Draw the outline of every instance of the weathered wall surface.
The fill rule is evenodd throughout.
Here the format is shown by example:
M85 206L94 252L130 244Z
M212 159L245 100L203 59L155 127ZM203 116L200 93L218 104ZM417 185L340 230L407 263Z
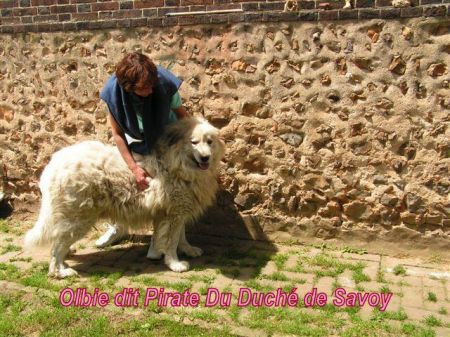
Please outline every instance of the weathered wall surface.
M93 138L105 141L110 139L105 108L98 98L98 93L116 63L127 51L142 51L183 78L182 95L190 112L203 115L221 129L229 149L223 171L223 190L219 195L217 207L210 211L201 230L217 233L275 239L301 238L385 240L433 244L447 247L450 243L450 169L449 88L450 19L416 19L390 21L248 24L159 28L63 33L32 33L0 36L0 145L5 189L8 195L25 202L38 201L37 180L51 153L61 147L82 139Z

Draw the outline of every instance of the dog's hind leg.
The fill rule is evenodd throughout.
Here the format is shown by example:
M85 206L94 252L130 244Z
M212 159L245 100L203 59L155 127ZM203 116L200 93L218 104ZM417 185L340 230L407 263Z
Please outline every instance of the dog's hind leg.
M182 218L179 219L174 217L169 220L162 221L161 223L155 226L154 237L154 245L153 249L160 252L164 253L165 257L164 258L165 263L172 271L179 272L187 271L189 268L189 263L186 261L179 261L177 254L177 248L180 240L181 232L184 226Z
M158 260L162 257L162 253L161 253L155 249L154 248L154 235L152 235L151 241L149 249L147 253L147 258L151 259Z
M74 240L63 237L57 239L52 248L51 253L51 259L49 267L49 275L58 278L63 278L71 276L78 275L78 274L73 268L69 268L65 265L64 261L68 253L69 253L70 247Z
M193 246L189 244L186 238L185 229L185 225L183 225L183 227L180 233L180 237L179 246L178 246L181 252L185 253L187 256L192 257L197 257L202 255L203 254L203 250L201 248Z
M99 248L103 248L113 244L119 241L127 235L127 231L120 226L116 224L108 224L108 228L107 232L102 235L95 243L96 247Z

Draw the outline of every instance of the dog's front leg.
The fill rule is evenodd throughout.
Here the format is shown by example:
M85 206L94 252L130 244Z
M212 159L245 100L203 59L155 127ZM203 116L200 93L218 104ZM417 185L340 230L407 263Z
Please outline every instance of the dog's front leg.
M154 246L149 248L149 252L151 249L164 253L165 257L164 258L165 263L172 271L179 272L187 271L189 268L189 263L186 261L179 261L177 254L177 248L180 240L181 232L184 228L184 223L182 219L174 217L169 220L165 220L155 226L153 237Z
M180 238L179 247L180 251L186 254L187 256L192 257L198 257L202 255L203 254L203 250L201 248L190 245L186 238L185 229L185 225L183 225L183 227L180 233Z

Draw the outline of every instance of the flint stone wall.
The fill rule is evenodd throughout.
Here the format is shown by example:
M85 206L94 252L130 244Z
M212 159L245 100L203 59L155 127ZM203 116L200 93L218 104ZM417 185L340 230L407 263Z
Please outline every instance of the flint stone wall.
M228 147L222 174L223 186L217 204L194 230L203 233L276 240L333 239L338 242L357 240L365 243L373 240L422 244L445 248L450 246L450 157L450 132L449 19L416 18L393 21L373 20L362 22L272 23L175 27L0 35L0 130L1 168L4 192L18 204L39 202L37 182L43 168L55 150L83 139L94 139L111 142L105 107L97 95L117 62L127 52L139 50L185 79L180 91L189 112L204 116L220 129Z

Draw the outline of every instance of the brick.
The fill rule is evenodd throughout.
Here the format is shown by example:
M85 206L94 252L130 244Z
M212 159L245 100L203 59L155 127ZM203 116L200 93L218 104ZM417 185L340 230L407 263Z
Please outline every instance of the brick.
M139 9L143 8L162 7L164 6L164 0L136 0L134 4L134 8Z
M170 8L157 8L158 16L163 16L167 14L168 13L187 12L189 12L189 7L172 7Z
M191 15L187 16L183 16L178 18L178 24L181 25L192 25L209 23L210 18L208 16L200 15Z
M157 17L158 15L158 9L154 8L152 9L144 9L143 12L143 17Z
M76 30L87 30L89 27L89 22L87 21L79 21L81 22L76 22Z
M37 24L37 31L40 32L50 32L51 30L51 24L47 23L39 23L41 24Z
M56 0L31 0L31 5L34 6L46 6L55 5L57 3Z
M385 19L393 19L400 18L400 9L398 8L390 8L388 9L381 9L380 12L380 18Z
M14 8L13 11L13 15L16 16L34 15L37 15L37 8Z
M113 17L118 19L129 18L133 18L142 17L142 10L136 9L134 10L114 11L113 13Z
M50 8L50 12L53 13L76 13L76 5L59 5L57 6L51 6Z
M54 21L58 20L58 16L54 14L52 15L45 15L35 16L34 18L34 22L38 23L43 22Z
M310 11L311 12L299 12L298 15L298 20L301 21L316 21L319 13Z
M245 13L244 16L246 22L258 22L263 20L263 13Z
M120 20L116 20L117 26L119 28L129 28L130 26L130 19L122 19Z
M359 12L359 19L370 19L379 18L380 16L380 10L378 9L360 9Z
M11 17L13 14L12 9L3 9L0 11L1 17Z
M72 19L76 21L82 21L97 20L98 18L98 13L96 12L92 13L76 13L72 14Z
M26 31L24 25L16 25L15 27L14 25L13 32L16 33L25 33Z
M29 0L20 0L19 2L19 6L22 7L30 7L31 3L31 1Z
M180 6L180 0L164 0L164 6L168 7L173 6Z
M133 1L123 1L125 2L120 2L120 7L118 8L122 10L125 9L134 9L134 5Z
M78 5L77 6L77 11L78 13L82 13L91 12L92 10L91 5L89 4L80 4Z
M50 8L48 7L38 7L38 15L46 15L50 14Z
M71 19L71 14L70 14L64 13L66 14L59 14L58 17L58 21L70 21Z
M297 3L299 4L298 5L300 10L305 9L315 9L315 1L301 1Z
M445 16L447 12L447 7L444 5L440 6L436 6L424 7L423 11L423 15L426 17L432 17L441 16Z
M334 20L338 20L339 16L339 11L337 10L324 10L326 11L321 11L317 14L319 14L318 20L321 21Z
M229 23L231 23L244 22L245 18L244 13L232 13L230 14L229 15Z
M214 0L213 3L216 4L223 4L230 3L233 1L229 0Z
M119 3L115 1L115 2L94 3L90 6L92 6L92 11L99 11L114 10L118 10L119 8Z
M194 5L211 5L213 4L213 0L181 0L180 3L181 6Z
M355 4L355 8L361 8L374 7L375 3L375 0L356 0Z
M73 4L88 3L94 3L98 1L96 0L71 0L72 5Z
M2 33L14 33L14 27L12 26L8 26L9 25L5 26L0 26L1 32Z
M33 23L33 17L31 16L24 16L22 17L21 18L21 22L25 24Z
M392 0L375 0L375 7L388 7L392 6Z
M147 21L147 25L150 27L161 27L163 25L162 22L162 18L149 18Z
M195 11L206 11L206 6L204 5L193 5L188 7L190 12Z
M147 26L147 18L138 18L136 19L131 19L130 23L130 27L138 27Z
M70 0L56 0L56 3L59 4L69 4L70 2Z
M0 1L0 8L8 8L17 7L18 3L17 0L2 0L4 1Z
M280 11L284 9L284 2L271 2L267 3L259 3L259 6L260 10L280 10Z
M401 11L401 16L402 18L413 17L419 17L423 15L423 8L421 7L411 7L407 8L402 8Z
M100 19L102 20L107 19L112 19L113 17L113 11L100 11L102 12L98 12L99 18Z
M2 24L10 25L15 24L21 24L21 20L20 17L5 17L7 18L2 18Z
M63 25L63 30L66 31L73 31L77 29L77 23L73 22L64 22Z
M442 0L420 0L420 5L438 4L441 4L442 2Z
M241 8L245 11L255 11L259 10L259 4L256 2L251 2L249 3L243 3L241 4ZM218 5L213 5L216 6L221 7ZM233 5L238 5L236 4L230 4Z
M163 17L162 25L165 26L174 26L178 24L178 18L176 17L165 17L164 19Z
M359 15L359 11L355 9L351 9L345 10L344 9L339 11L339 19L342 20L357 20Z
M228 14L213 14L215 15L211 15L210 19L210 23L215 24L221 24L228 23ZM261 16L262 18L262 13Z
M109 21L93 21L89 22L89 29L105 29L116 28L117 24L115 21L111 21L107 20Z

